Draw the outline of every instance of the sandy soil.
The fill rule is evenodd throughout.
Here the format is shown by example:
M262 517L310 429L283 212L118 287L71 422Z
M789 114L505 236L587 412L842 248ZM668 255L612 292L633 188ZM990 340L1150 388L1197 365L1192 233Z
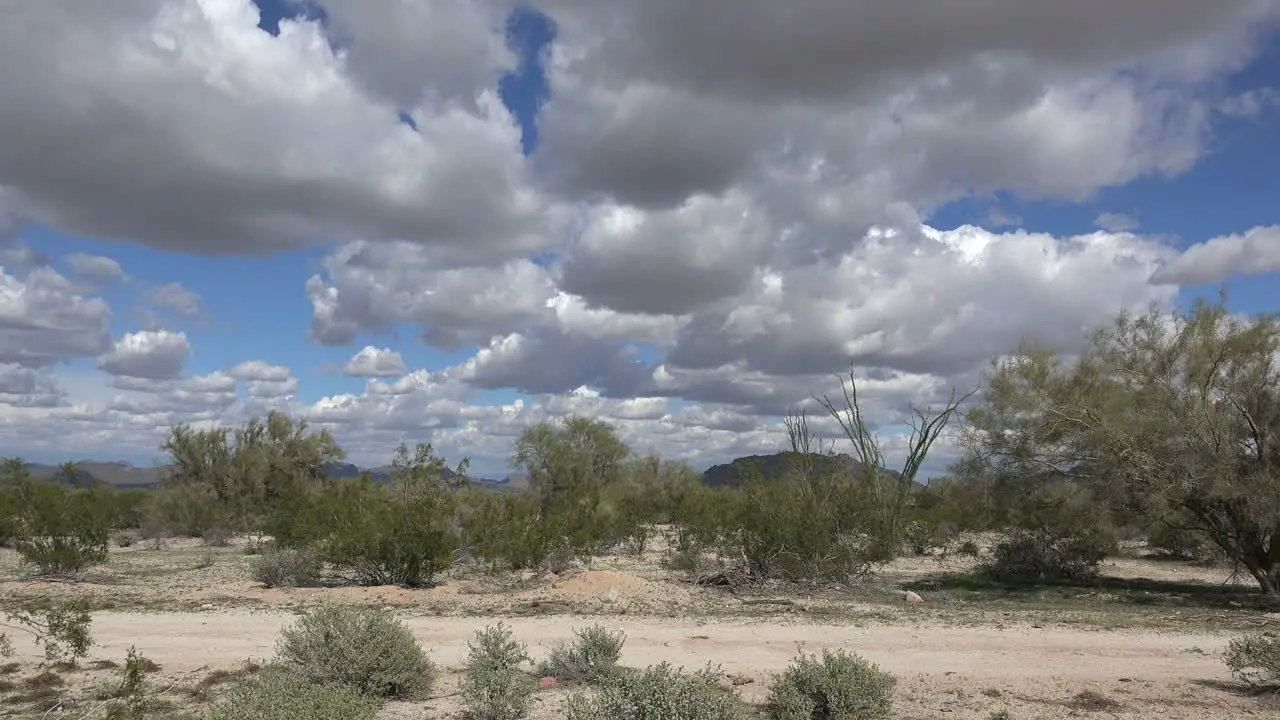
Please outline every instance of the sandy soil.
M750 701L763 701L771 675L784 669L799 649L845 648L858 653L900 677L897 718L999 718L1066 718L1092 714L1073 706L1073 698L1088 690L1117 703L1102 717L1232 718L1267 712L1257 701L1233 691L1219 655L1226 640L1213 634L1163 634L1023 628L1010 629L865 627L777 622L682 622L669 620L611 618L606 626L627 633L623 663L638 667L664 661L692 668L711 662L747 681L738 688ZM161 665L165 676L178 679L220 669L233 670L246 659L266 660L273 656L275 637L294 617L280 612L223 611L204 613L100 613L94 617L95 657L120 658L132 644ZM433 659L453 671L462 664L471 635L493 619L408 617L406 621ZM536 659L588 621L573 616L505 619ZM391 704L384 713L386 718L431 717L454 717L460 710L454 697L427 702ZM537 717L553 718L568 689L541 694ZM451 672L440 692L447 693L457 681Z

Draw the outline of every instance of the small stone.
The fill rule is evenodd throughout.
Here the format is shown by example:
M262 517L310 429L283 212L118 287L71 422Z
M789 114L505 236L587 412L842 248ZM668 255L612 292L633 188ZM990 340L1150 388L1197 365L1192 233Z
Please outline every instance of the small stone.
M918 594L913 591L906 591L905 597L904 599L906 603L913 604L918 604L924 602L923 598Z
M613 603L617 601L620 593L614 588L609 588L609 589L601 593L599 597L604 602L609 603Z
M548 676L540 678L537 683L539 688L550 688L556 686L557 682L557 678Z

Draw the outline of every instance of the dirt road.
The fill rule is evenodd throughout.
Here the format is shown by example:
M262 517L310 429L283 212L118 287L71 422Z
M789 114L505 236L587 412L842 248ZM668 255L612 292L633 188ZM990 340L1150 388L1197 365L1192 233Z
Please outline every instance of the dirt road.
M1106 714L1111 717L1222 718L1265 716L1266 711L1228 687L1229 676L1219 657L1227 638L1208 634L1169 634L1016 627L1012 628L857 626L768 622L709 622L605 618L604 625L627 633L623 664L641 666L664 661L692 668L711 662L753 681L738 688L750 700L760 702L767 694L770 677L785 668L798 649L844 648L859 653L899 677L897 718L987 719L992 717L1061 718L1084 716L1080 692L1095 693L1109 703ZM205 613L98 613L94 618L95 657L120 658L131 644L162 665L164 674L177 676L201 669L233 669L246 659L266 660L272 656L277 635L295 616L276 612L218 611ZM405 620L436 662L454 670L463 663L472 633L497 619L420 617ZM571 639L573 630L594 621L579 617L516 618L503 620L538 659L557 641ZM453 698L422 705L388 706L385 718L420 717L425 706L431 717L452 717L461 710ZM540 699L536 717L556 717L564 693L552 693ZM452 676L445 678L445 691L457 680Z

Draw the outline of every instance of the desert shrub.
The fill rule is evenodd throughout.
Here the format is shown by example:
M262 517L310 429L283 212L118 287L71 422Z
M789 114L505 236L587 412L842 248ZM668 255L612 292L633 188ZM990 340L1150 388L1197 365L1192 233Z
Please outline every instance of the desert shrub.
M127 530L140 528L144 518L151 491L138 488L116 489L112 494L112 527L119 530Z
M526 645L513 640L511 631L500 623L477 632L474 641L469 644L469 654L460 688L469 716L475 720L516 720L528 716L536 686L533 678L521 670L520 665L528 660Z
M678 526L676 552L706 551L741 566L736 569L745 581L782 580L810 583L845 582L865 574L875 563L893 558L900 539L878 526L877 509L860 482L855 482L828 467L826 471L798 469L776 480L752 479L741 489L691 489L676 514Z
M281 665L315 682L340 683L367 695L380 697L413 698L429 694L438 676L438 670L418 644L409 629L389 612L378 608L361 608L324 604L300 618L296 624L284 631L277 645L277 655Z
M1210 559L1221 553L1215 546L1207 534L1202 531L1192 528L1175 518L1169 519L1162 518L1153 523L1147 532L1148 547L1157 553L1172 558L1193 561Z
M622 632L614 633L596 624L583 630L575 630L575 640L569 643L560 643L553 647L549 655L538 666L538 673L543 676L551 676L563 681L581 681L591 683L601 682L617 674L621 651L626 639Z
M1280 686L1280 637L1272 633L1252 633L1230 640L1223 660L1234 676L1251 686L1257 687Z
M1089 581L1096 577L1100 564L1114 548L1114 543L1098 536L1080 535L1063 537L1045 531L1015 530L993 546L990 556L983 561L983 570L994 579L1008 583L1075 582Z
M927 520L913 520L907 524L903 531L903 539L907 548L913 555L920 556L926 555L935 550L945 548L954 534L954 526Z
M230 533L236 521L225 504L220 502L212 489L194 483L170 484L154 491L143 511L140 525L150 530L151 534L202 538L208 536L215 539L218 535Z
M453 523L456 504L451 491L438 480L413 482L400 478L394 488L380 487L367 478L336 481L284 500L263 527L282 547L315 548L320 559L339 569L351 572L356 582L365 585L400 584L415 587L430 584L436 575L449 567L459 539Z
M5 623L9 629L18 630L31 637L37 645L43 646L46 663L74 662L86 656L89 648L92 644L90 605L86 598L55 603L46 607L31 610L16 608L3 611ZM13 654L12 641L8 634L0 633L0 657L7 657Z
M24 481L15 489L21 505L15 517L15 548L25 562L36 566L42 575L75 572L106 561L111 524L110 505L102 490L69 489L57 483L41 481Z
M732 720L746 717L744 705L739 697L722 687L723 677L719 670L709 665L702 670L690 674L665 662L634 673L619 674L602 684L594 694L581 693L571 697L566 708L569 720Z
M769 716L775 720L878 720L889 717L892 707L892 695L897 679L856 655L841 650L834 652L824 650L821 658L801 653L774 683L768 701Z
M377 699L362 694L348 686L333 682L319 683L298 674L280 668L268 667L232 686L221 700L203 714L202 720L244 720L249 717L258 720L375 720L381 703Z
M305 548L283 548L272 545L268 547L262 554L255 557L252 563L253 578L268 587L311 587L319 583L322 565L313 550Z
M111 699L116 701L109 706L106 717L110 720L141 720L147 717L155 704L148 694L149 689L146 675L156 665L137 651L136 647L131 646L127 652L125 665L120 669L119 682L105 694Z

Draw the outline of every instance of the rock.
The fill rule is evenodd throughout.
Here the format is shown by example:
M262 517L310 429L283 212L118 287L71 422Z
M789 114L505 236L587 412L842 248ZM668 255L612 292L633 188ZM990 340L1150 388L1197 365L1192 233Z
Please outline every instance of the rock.
M905 597L904 599L906 603L913 604L917 604L925 602L922 597L913 591L906 591Z
M558 680L554 677L543 677L538 680L538 687L543 688L550 688L556 686Z
M620 593L614 588L610 588L599 595L601 600L607 603L613 603L617 601Z

